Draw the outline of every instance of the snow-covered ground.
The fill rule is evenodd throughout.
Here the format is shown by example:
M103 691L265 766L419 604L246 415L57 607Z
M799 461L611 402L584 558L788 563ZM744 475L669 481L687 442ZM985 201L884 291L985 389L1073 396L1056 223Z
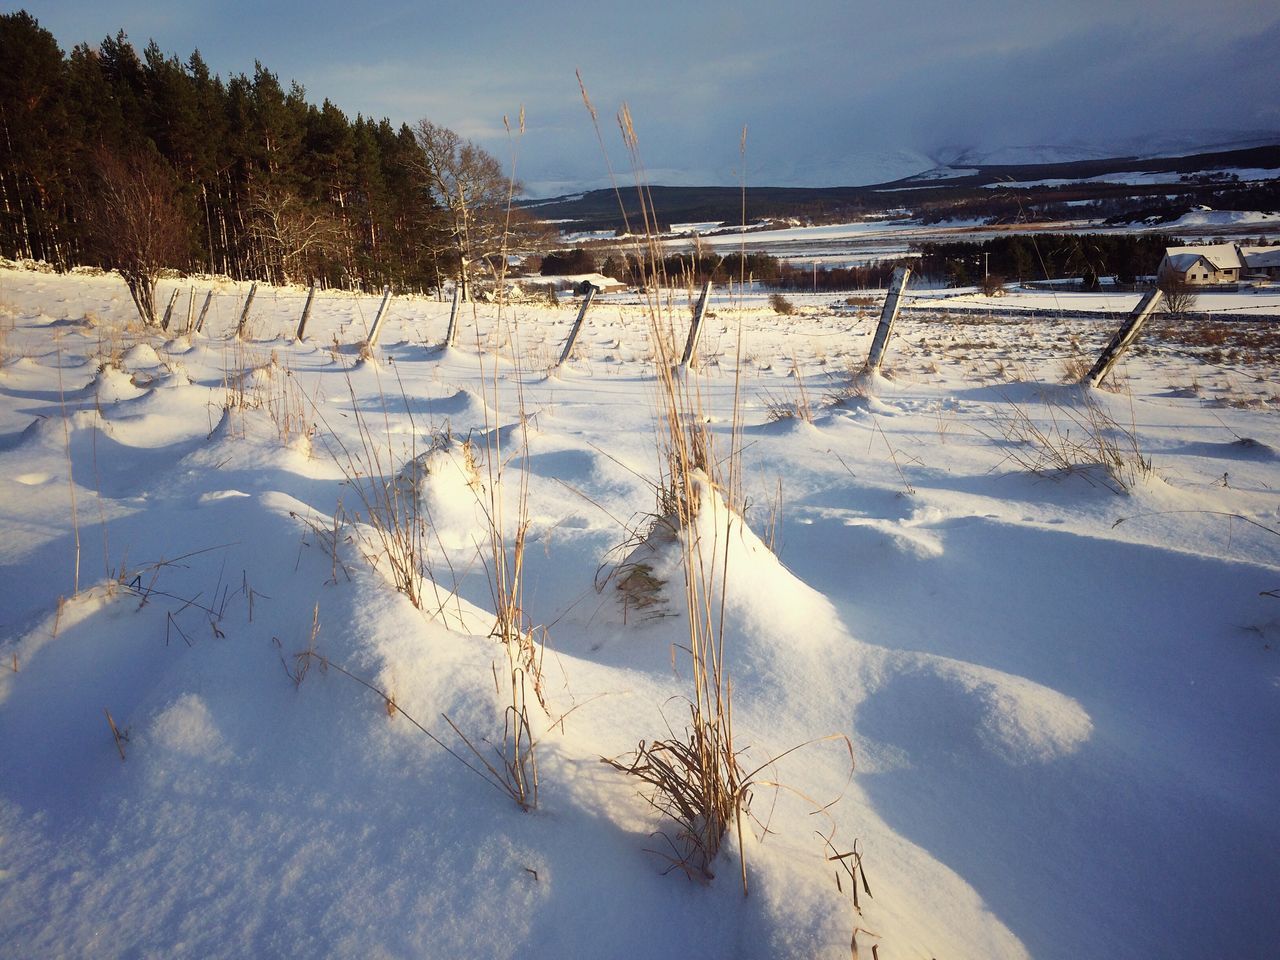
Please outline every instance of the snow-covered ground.
M1172 229L1183 229L1213 227L1263 227L1274 229L1280 224L1280 214L1272 212L1221 210L1194 210L1165 226Z
M1051 187L1082 184L1107 183L1133 185L1178 184L1183 174L1172 171L1149 172L1145 171L1113 173L1084 178L1055 178L1019 181L1011 180L994 182L983 186L997 189L1006 188ZM1280 178L1280 168L1219 168L1203 172L1209 175L1232 175L1243 181L1258 181Z
M696 238L696 247L725 254L738 251L767 253L798 265L818 264L824 267L845 267L915 256L909 245L926 241L953 240L979 241L1009 233L1009 227L989 227L984 219L950 220L928 226L912 219L901 218L889 220L869 220L838 224L739 231L729 229ZM1086 228L1098 221L1079 220L1040 226L1042 230L1074 231ZM695 248L695 242L685 236L663 240L664 247L673 251L686 251ZM1036 225L1029 225L1024 229L1033 230Z
M949 228L960 228L984 225L986 220L952 221L932 227L925 227L910 219L894 220L868 220L837 224L764 230L739 233L728 231L699 238L700 245L707 247L734 249L745 241L749 250L758 243L778 244L847 241L932 231Z
M955 219L927 225L906 215L888 219L872 219L835 224L736 229L729 225L719 225L711 232L689 237L690 227L706 228L710 224L678 224L661 242L670 251L709 250L725 253L740 251L767 253L795 264L846 267L913 256L912 246L930 242L982 242L1012 234L1051 234L1172 232L1186 242L1205 242L1224 233L1267 237L1272 242L1280 242L1280 214L1257 211L1216 211L1206 209L1190 211L1175 222L1111 225L1098 218L1016 224L989 224L986 218ZM616 240L620 251L630 249L635 237L617 237L609 231L561 233L560 244L567 247L587 241Z
M935 306L941 309L975 312L1010 311L1014 310L1068 313L1126 314L1135 308L1142 295L1135 292L1083 292L1010 284L998 297L988 297L975 287L943 288L909 288L903 304L914 308ZM1226 292L1219 291L1207 286L1196 291L1190 309L1220 319L1229 319L1235 316L1280 318L1280 285L1260 284ZM1075 281L1062 281L1068 286Z
M731 449L736 402L745 524L728 524L723 615L735 737L748 770L808 742L757 775L743 845L730 835L709 883L669 870L669 832L632 778L599 761L683 730L690 690L682 576L669 543L655 537L644 608L610 576L655 512L657 388L645 312L620 295L593 304L573 360L553 372L575 305L465 306L456 348L442 349L449 304L395 297L372 361L358 355L379 298L320 293L303 343L292 341L305 291L259 289L243 342L233 338L245 287L219 283L202 335L184 335L190 285L183 282L172 334L140 330L120 279L0 272L0 957L847 957L853 932L863 957L1015 958L1269 956L1280 937L1273 893L1280 883L1280 425L1275 323L1153 323L1106 391L1064 385L1068 364L1089 364L1115 330L1115 316L1022 320L956 312L903 316L882 377L857 380L879 309L873 298L794 297L798 313L780 317L762 297L714 299L690 379L723 456ZM542 637L545 710L533 709L540 802L528 813L443 747L483 770L445 717L487 757L503 741L506 656L494 638L489 517L501 502L510 534L526 470L528 522L522 609ZM394 588L364 502L384 478L428 519L422 610ZM861 852L871 895L838 888L833 849ZM667 313L682 344L689 314L680 292ZM745 851L750 893L736 876ZM704 516L725 517L714 495Z

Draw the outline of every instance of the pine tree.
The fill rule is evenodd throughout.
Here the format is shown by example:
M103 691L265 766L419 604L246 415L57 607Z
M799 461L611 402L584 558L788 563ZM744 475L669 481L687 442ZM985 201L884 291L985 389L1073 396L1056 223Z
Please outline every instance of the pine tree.
M336 104L310 105L296 82L285 89L275 74L257 62L251 75L215 76L195 50L185 62L149 42L140 57L122 30L94 47L80 43L65 57L53 37L26 13L0 15L0 254L47 259L61 268L92 261L126 270L142 315L152 318L145 276L155 270L154 250L162 248L174 267L193 265L239 278L316 279L328 284L439 286L442 260L461 264L460 249L482 264L497 197L507 189L495 162L472 144L461 145L472 172L493 163L493 198L466 186L469 238L463 247L445 217L446 208L423 177L422 148L409 127L358 117L351 122ZM160 244L147 254L109 250L103 224L126 217L119 199L143 182L153 214L181 229L158 231L182 242Z
M70 149L70 131L66 109L67 77L63 55L53 36L23 10L13 14L0 15L0 242L6 255L46 260L65 268L70 254L63 229L71 177L64 157Z

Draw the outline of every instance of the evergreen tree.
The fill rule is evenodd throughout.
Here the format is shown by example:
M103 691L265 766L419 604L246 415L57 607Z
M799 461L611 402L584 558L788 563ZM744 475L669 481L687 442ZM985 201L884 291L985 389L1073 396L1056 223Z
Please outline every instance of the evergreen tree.
M438 286L444 264L461 264L460 250L480 264L490 251L495 212L509 187L493 159L470 143L463 146L469 231L464 245L445 217L447 206L424 177L423 149L410 128L357 116L353 122L331 101L312 106L296 82L286 89L268 68L257 62L251 75L215 76L197 50L184 62L150 41L140 56L122 31L94 46L79 44L65 57L51 34L25 12L0 15L0 254L43 259L63 268L86 262L110 264L134 272L135 252L109 250L103 225L121 217L122 185L147 183L155 215L163 208L167 236L182 241L154 246L144 259L153 271L154 250L163 249L174 267L194 266L238 278L315 279L325 284ZM142 315L151 318L146 282L130 280ZM476 171L494 175L477 181Z
M70 150L71 133L66 110L67 76L63 55L53 36L24 11L0 16L0 242L6 255L47 260L65 268L70 254L65 234L71 175L64 158Z

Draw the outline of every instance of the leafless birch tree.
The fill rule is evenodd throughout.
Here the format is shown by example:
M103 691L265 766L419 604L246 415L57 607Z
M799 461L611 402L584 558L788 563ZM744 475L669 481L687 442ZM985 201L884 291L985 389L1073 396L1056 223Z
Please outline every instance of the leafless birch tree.
M126 282L142 320L149 325L157 324L154 293L157 276L165 268L183 269L188 265L191 249L190 224L173 171L157 153L142 148L123 155L99 148L95 157L96 174L93 183L86 185L85 226L87 240L100 265L118 270Z
M522 190L521 185L506 175L497 159L482 148L447 128L423 118L414 131L420 153L415 163L415 171L440 207L446 220L450 256L464 300L473 297L473 270L490 263L492 258L505 252L510 221L509 198Z

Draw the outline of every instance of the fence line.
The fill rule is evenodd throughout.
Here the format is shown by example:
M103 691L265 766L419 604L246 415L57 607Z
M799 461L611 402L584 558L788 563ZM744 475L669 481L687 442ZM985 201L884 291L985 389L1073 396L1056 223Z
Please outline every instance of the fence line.
M360 336L367 326L362 308L378 294L350 291L312 289L304 293L268 291L254 301L252 284L247 295L240 289L207 288L197 316L194 303L199 291L195 285L188 286L187 326L183 333L197 332L203 335L210 319L222 339L256 335L267 340L295 338L292 318L283 315L272 320L270 325L280 327L267 337L261 313L255 332L251 314L252 305L269 310L271 305L305 303L308 317L318 293L319 303L350 316L326 317L331 322L336 318L351 344L377 340L377 334ZM970 293L941 296L912 295L902 290L900 311L913 315L948 313L950 301L968 299L971 308L954 311L958 316L975 315L1019 321L1065 320L1114 323L1130 315L1122 311L1051 309L983 304ZM394 297L384 289L373 327L377 331L388 318L407 324L443 323L445 303L426 295L410 293ZM1245 305L1185 313L1182 319L1194 323L1217 319L1243 323L1280 323L1280 314L1259 313L1259 304ZM1153 345L1173 355L1271 384L1280 384L1279 380L1259 374L1255 369L1218 362L1178 347L1163 339ZM851 329L804 332L802 338L858 338L861 334ZM179 283L171 293L167 313L171 315L182 291ZM832 310L831 320L849 320L848 310ZM431 303L431 318L415 307ZM222 308L229 303L231 307L224 318ZM496 308L500 305L485 303L477 306ZM302 336L305 328L300 324L296 336ZM712 299L703 292L706 304ZM852 321L856 325L864 316Z

